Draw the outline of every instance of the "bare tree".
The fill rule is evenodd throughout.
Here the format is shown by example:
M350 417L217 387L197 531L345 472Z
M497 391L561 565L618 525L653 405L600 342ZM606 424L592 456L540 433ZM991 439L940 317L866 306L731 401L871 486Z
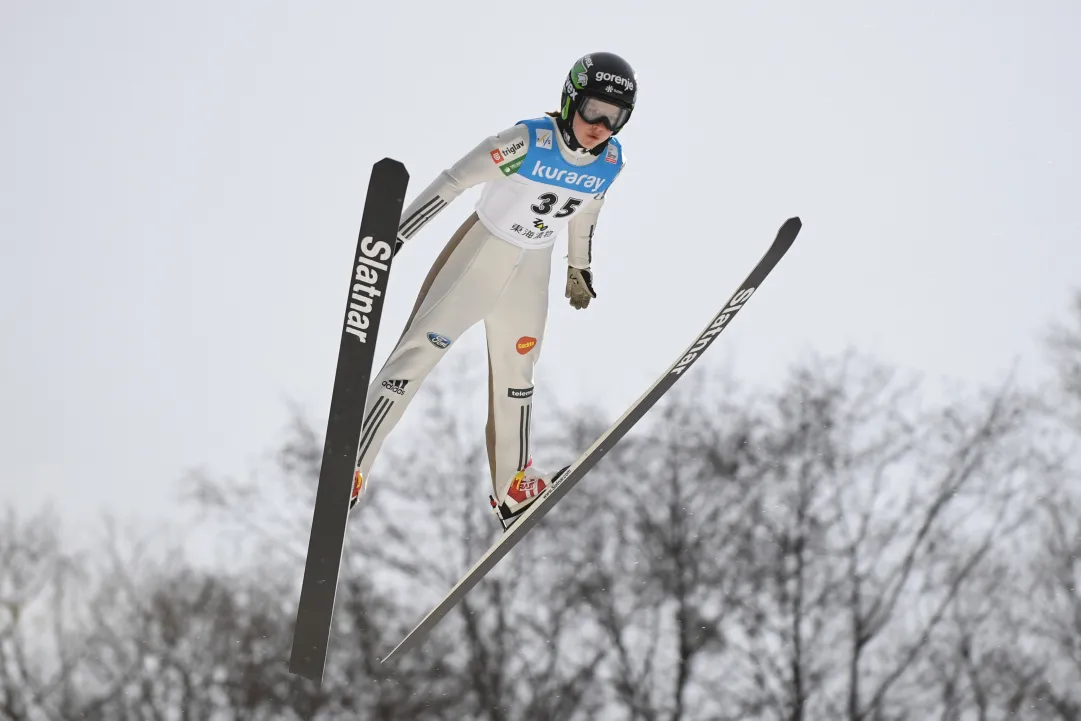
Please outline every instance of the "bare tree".
M457 383L439 382L438 371L378 463L366 505L352 516L339 589L328 682L348 689L335 704L369 718L472 718L493 720L593 718L595 667L604 653L577 643L571 612L574 600L538 559L560 551L563 542L545 544L540 533L510 555L434 632L426 645L387 669L377 662L488 547L501 530L486 501L490 484L482 433L469 428L462 415L475 393L440 391L441 387L469 388L468 374L460 368L447 368ZM271 545L262 560L277 559L277 575L300 580L311 498L317 479L322 439L298 418L278 460L279 477L261 476L257 485L233 481L227 484L204 474L193 478L194 500L230 519L243 533ZM297 501L270 511L251 512L255 494ZM291 629L291 613L282 622Z
M602 653L578 643L572 611L575 599L557 579L564 566L557 561L569 539L560 530L557 537L535 532L468 595L417 653L436 651L448 661L441 668L449 682L462 693L473 718L495 721L592 718L596 666ZM378 542L359 544L357 554L349 554L368 571L392 578L398 601L399 639L488 548L502 530L489 507L490 475L479 423L471 425L463 411L477 394L468 391L472 384L467 370L453 368L455 382L432 383L415 416L419 422L407 430L414 442L397 444L406 451L391 449L382 465L393 475L378 489L383 495L359 516L365 537Z
M150 558L137 545L110 543L107 580L91 598L86 654L93 662L71 671L74 682L84 693L79 713L64 718L125 721L209 719L213 721L260 721L268 719L326 720L356 718L390 719L395 718L440 719L459 718L450 683L440 682L439 665L420 657L393 676L357 673L355 659L369 659L395 632L394 607L361 579L351 579L349 590L355 593L336 617L336 631L354 644L334 646L329 675L320 689L286 671L295 601L295 582L273 564L252 565L237 572L198 568L175 549L163 549ZM91 693L101 689L114 689L113 694Z
M1042 499L1037 523L1040 529L1039 548L1032 561L1033 583L1024 607L1028 612L1022 625L1032 649L1028 655L1036 660L1031 664L1042 671L1036 687L1030 695L1034 697L1034 704L1043 711L1043 718L1076 721L1081 720L1081 486L1074 475L1072 487L1064 487Z
M980 721L1007 719L1039 721L1076 721L1081 705L1081 656L1078 647L1081 602L1077 590L1081 544L1078 489L1069 487L1067 468L1050 469L1045 479L1034 479L1025 502L1033 511L1022 532L1001 543L951 610L944 632L937 638L921 678L924 687L938 691L940 702L940 719L947 721L971 718Z
M883 368L848 356L834 362L795 369L788 384L770 396L705 391L693 382L658 410L657 419L612 452L581 486L582 498L559 509L567 515L588 510L591 536L592 567L578 591L592 612L588 637L611 646L611 658L603 667L614 707L631 719L748 718L788 720L828 718L867 719L923 718L933 703L916 683L921 664L960 594L995 548L1024 520L1016 490L1041 467L1026 449L1024 400L1003 391L978 402L960 401L936 412L920 411L914 384L900 384Z
M1065 396L1056 396L1060 403L1052 403L1053 406L1065 406L1064 399L1072 399L1074 406L1072 410L1076 413L1081 405L1081 289L1075 293L1072 305L1064 321L1055 325L1047 339L1047 343L1051 358L1056 367L1061 390ZM1074 420L1081 421L1081 416L1074 416ZM1081 422L1077 427L1081 430Z
M918 412L911 385L899 385L880 367L844 359L828 373L800 371L783 394L784 417L792 420L772 448L783 474L779 488L787 487L792 530L809 524L820 533L794 534L814 544L809 563L798 561L812 592L799 603L800 587L781 598L773 613L789 620L821 603L820 622L810 624L808 632L820 632L816 643L799 643L796 626L783 642L788 698L786 718L902 719L926 717L922 688L915 682L917 666L962 591L991 552L1026 519L1023 510L1014 503L1020 486L1043 468L1026 451L1025 399L998 390L981 402L961 401L932 412ZM821 682L816 697L800 698L794 656L802 649L811 675ZM818 513L803 513L799 509L818 505ZM802 499L809 488L813 500Z
M607 684L607 712L638 721L720 718L721 708L707 703L709 669L727 644L721 625L734 608L747 605L744 556L747 539L746 510L747 489L755 483L754 472L744 467L745 445L753 420L741 411L722 378L717 392L707 393L708 385L701 378L686 381L593 469L587 478L549 515L564 540L562 575L580 605L578 634L593 646L610 650L599 671ZM561 445L584 450L608 424L594 418L568 419Z
M89 582L83 559L62 547L59 526L53 515L44 511L25 520L9 508L0 529L0 718L16 721L30 721L74 718L85 700L73 682L74 672L88 660L89 644L85 630L84 599L80 592Z
M1062 459L1060 471L1048 474L1034 490L1038 500L1032 543L1026 550L1025 563L1013 571L1025 581L1025 594L1016 605L1016 625L1022 635L1014 665L1002 669L997 678L1001 685L1025 684L1025 704L1035 718L1074 721L1081 719L1081 546L1081 291L1077 292L1064 322L1056 324L1046 342L1057 374L1057 384L1044 395L1045 424L1035 436L1040 445L1054 448Z
M1076 483L1079 437L1068 435L1053 396L1042 408L1009 385L929 406L918 385L856 355L802 364L773 392L760 392L726 378L691 375L607 456L415 651L386 667L378 661L502 532L487 507L489 472L483 446L483 404L460 366L436 374L376 468L369 504L351 519L326 678L318 689L285 669L323 442L298 413L271 464L246 481L195 473L188 488L204 525L184 530L218 540L221 564L197 565L177 549L113 534L103 548L77 555L62 550L54 520L9 518L0 528L0 719L19 721L335 721L355 718L508 721L611 719L615 720L914 721L1081 721L1081 494ZM546 463L572 459L612 420L574 408L538 414L537 455ZM1067 390L1072 366L1060 341L1058 363Z

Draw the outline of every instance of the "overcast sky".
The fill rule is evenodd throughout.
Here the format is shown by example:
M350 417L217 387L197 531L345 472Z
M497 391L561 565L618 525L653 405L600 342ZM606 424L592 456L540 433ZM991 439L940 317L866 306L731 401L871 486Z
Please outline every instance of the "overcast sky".
M0 501L32 509L48 498L63 502L67 517L92 521L103 509L150 518L166 512L174 478L194 464L241 475L279 437L291 400L325 425L346 283L371 164L388 155L407 164L411 197L485 136L557 106L563 77L580 54L601 49L621 53L639 70L639 108L622 136L628 162L601 216L593 253L598 298L587 311L573 311L562 296L565 240L556 245L548 335L538 374L537 408L553 397L597 400L615 417L682 353L754 265L785 218L799 214L805 223L798 243L700 366L731 367L752 382L771 382L808 348L830 354L853 346L934 379L992 382L1019 359L1029 378L1039 372L1037 343L1046 325L1061 315L1081 277L1078 71L1081 67L1081 5L1074 0L851 2L645 2L511 5L504 2L149 2L9 0L0 5L0 480ZM377 367L399 333L429 266L477 198L475 188L428 226L396 261ZM481 326L449 353L484 366Z

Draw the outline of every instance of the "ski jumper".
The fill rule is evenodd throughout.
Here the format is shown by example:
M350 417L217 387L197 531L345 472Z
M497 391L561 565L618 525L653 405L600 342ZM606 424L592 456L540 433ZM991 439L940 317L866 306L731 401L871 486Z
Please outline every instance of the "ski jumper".
M558 232L568 229L568 265L588 269L592 259L592 238L607 190L624 166L621 144L611 137L599 155L568 149L551 116L522 121L483 142L438 176L404 211L397 238L403 245L466 189L486 183L475 209L448 242L425 279L401 339L370 386L356 464L362 480L361 495L366 490L369 471L385 439L397 423L429 373L458 338L477 322L484 321L489 361L487 451L495 492L529 462L534 368L544 343L552 252Z

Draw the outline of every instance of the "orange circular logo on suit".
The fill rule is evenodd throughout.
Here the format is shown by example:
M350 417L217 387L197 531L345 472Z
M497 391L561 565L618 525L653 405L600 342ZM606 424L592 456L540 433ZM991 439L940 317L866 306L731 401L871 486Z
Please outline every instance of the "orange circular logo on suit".
M523 336L517 340L516 347L518 353L522 355L526 354L535 346L537 342L535 338L527 336Z

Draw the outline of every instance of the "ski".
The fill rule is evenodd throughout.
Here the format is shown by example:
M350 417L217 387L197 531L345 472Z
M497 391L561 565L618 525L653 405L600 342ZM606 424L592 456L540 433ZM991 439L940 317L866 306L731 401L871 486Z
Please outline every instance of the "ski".
M296 618L289 667L292 673L321 683L327 654L362 423L394 247L409 178L403 163L386 157L373 165L364 206L354 260L351 268L342 325L337 365L316 495L310 536Z
M784 222L770 247L734 294L688 348L621 417L576 460L554 476L550 485L505 531L448 593L381 662L385 663L418 645L435 626L541 519L644 415L698 359L744 306L793 244L802 226L799 217L792 217Z

